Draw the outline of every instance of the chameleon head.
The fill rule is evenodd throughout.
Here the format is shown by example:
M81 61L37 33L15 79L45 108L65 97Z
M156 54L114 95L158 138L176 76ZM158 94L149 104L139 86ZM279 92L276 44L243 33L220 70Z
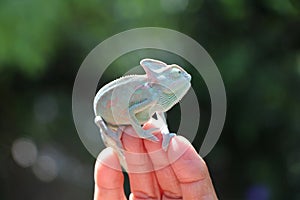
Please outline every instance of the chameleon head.
M162 111L167 111L182 99L187 92L191 86L191 75L187 73L184 69L179 66L175 64L168 65L160 61L151 59L145 59L141 61L141 64L145 70L150 82L152 83L153 88L156 88L159 93L159 99L158 106L162 107Z

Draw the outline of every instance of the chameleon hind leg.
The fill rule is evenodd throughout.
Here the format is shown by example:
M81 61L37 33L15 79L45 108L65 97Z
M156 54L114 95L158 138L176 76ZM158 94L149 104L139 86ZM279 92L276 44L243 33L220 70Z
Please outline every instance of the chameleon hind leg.
M124 169L127 170L127 167L124 154L124 149L123 145L121 141L121 137L125 126L118 127L116 131L114 131L110 128L107 125L100 116L96 116L95 118L95 122L100 129L101 135L101 137L104 143L107 147L112 147L117 153L121 164Z

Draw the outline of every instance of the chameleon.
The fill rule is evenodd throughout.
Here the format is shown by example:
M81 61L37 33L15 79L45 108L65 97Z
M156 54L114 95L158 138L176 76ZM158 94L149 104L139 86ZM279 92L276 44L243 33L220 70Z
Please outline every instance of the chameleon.
M121 139L124 128L131 125L138 137L155 142L160 141L153 133L160 131L162 132L162 149L166 151L171 139L175 134L168 131L164 113L171 109L177 103L183 98L191 86L191 75L186 72L183 68L175 64L168 65L161 61L147 58L140 61L140 64L143 68L146 74L142 75L127 75L110 82L102 87L95 96L93 104L95 116L94 120L96 124L100 129L102 139L105 145L111 147L116 151L123 161L122 165L124 168L124 150ZM149 121L155 114L158 120L163 121L165 132L158 128L143 130L142 125Z

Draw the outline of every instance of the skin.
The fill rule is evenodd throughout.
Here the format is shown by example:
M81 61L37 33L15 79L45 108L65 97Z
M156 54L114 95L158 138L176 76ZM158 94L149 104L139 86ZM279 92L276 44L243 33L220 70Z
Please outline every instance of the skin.
M178 136L173 137L167 151L161 151L161 144L162 137L160 133L156 134L161 143L156 143L136 137L133 137L134 131L130 126L123 131L130 134L123 134L122 142L126 151L134 153L146 153L145 156L136 157L133 159L127 158L129 169L135 169L128 172L130 182L131 192L129 200L150 199L156 199L169 200L173 199L194 200L200 200L217 199L211 179L206 165L204 161L185 138ZM95 169L95 185L94 200L111 199L117 199L124 200L126 199L123 188L124 177L116 154L110 146L101 152L96 162ZM152 128L151 124L147 124L143 127L146 129ZM140 170L142 173L135 173ZM156 154L150 152L160 152Z

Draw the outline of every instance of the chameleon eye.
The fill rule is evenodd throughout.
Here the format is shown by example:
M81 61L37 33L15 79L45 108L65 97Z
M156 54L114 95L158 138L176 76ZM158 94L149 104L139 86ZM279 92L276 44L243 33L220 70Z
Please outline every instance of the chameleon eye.
M173 78L177 78L181 75L182 71L181 70L177 68L173 68L171 71L171 74Z

